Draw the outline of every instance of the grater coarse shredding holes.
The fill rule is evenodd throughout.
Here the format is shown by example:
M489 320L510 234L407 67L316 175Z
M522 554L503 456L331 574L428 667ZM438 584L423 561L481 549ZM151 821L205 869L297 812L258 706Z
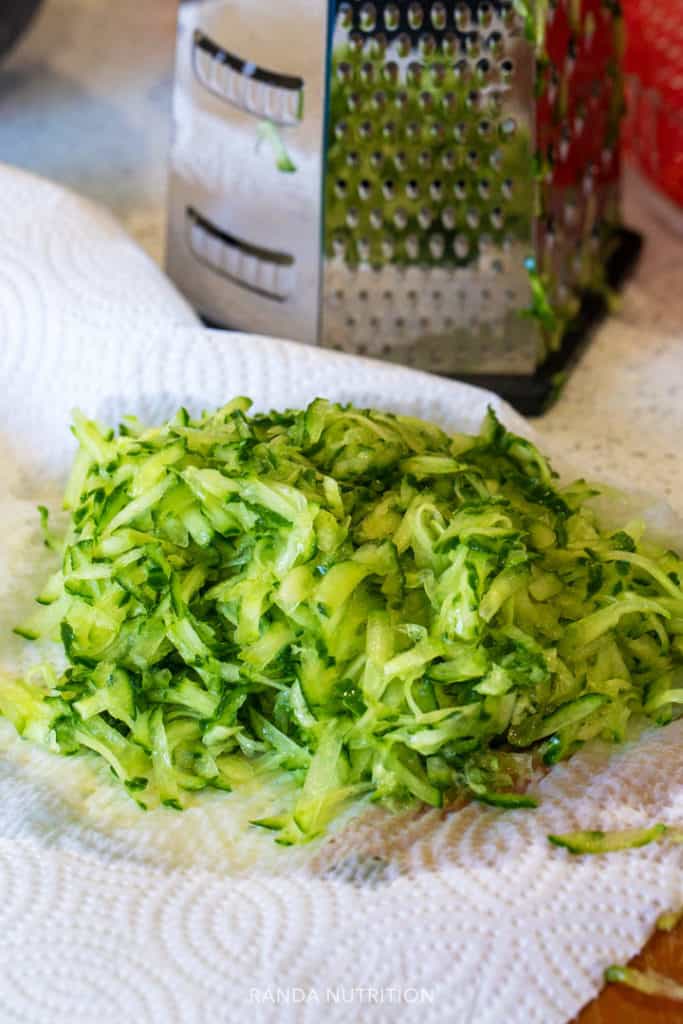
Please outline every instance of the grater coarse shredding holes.
M625 238L619 222L619 131L623 108L621 11L616 0L426 0L325 3L296 0L264 9L252 0L191 0L180 5L168 248L168 271L207 320L226 326L282 336L472 379L529 382L546 370L546 385L569 349L579 313L606 291Z

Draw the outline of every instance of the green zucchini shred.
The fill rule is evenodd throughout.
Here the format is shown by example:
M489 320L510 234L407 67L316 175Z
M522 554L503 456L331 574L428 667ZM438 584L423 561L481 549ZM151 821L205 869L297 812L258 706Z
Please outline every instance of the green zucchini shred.
M683 919L683 907L677 911L666 911L659 916L656 922L656 929L667 932L673 931Z
M595 830L585 830L561 834L550 834L547 838L552 844L566 849L573 854L601 854L637 848L656 842L663 841L672 844L683 844L683 829L658 823L646 827L607 831ZM660 920L673 921L673 924L658 924L664 931L674 927L678 918L674 913L663 916Z
M661 823L649 827L608 831L588 830L562 834L552 834L547 837L552 844L566 849L573 854L601 854L637 848L659 841L667 836L667 827Z
M605 970L605 978L607 982L624 984L644 994L664 998L675 1001L683 1001L683 985L670 978L652 970L641 970L627 966L613 965Z
M369 800L396 807L417 803L439 808L468 797L502 808L534 808L538 800L525 792L540 763L555 764L595 737L622 742L630 718L641 713L664 725L683 712L683 563L678 555L645 541L640 523L627 523L616 533L602 529L589 505L596 492L582 481L561 489L548 462L532 443L507 431L490 409L477 435L452 435L417 419L316 400L305 409L252 415L248 398L194 418L184 409L163 426L148 428L128 416L117 434L77 414L72 429L80 445L63 500L70 519L64 538L46 535L59 560L19 635L61 642L70 665L64 673L0 680L0 709L21 735L64 755L97 755L141 805L181 807L201 788L237 789L251 778L289 777L282 804L257 822L285 846L319 836L346 805ZM577 852L625 841L581 835L551 839Z

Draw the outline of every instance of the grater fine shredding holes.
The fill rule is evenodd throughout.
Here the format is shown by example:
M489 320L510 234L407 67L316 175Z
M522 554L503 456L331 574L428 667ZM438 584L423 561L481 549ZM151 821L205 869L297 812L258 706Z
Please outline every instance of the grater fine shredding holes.
M325 5L296 0L265 18L253 0L197 0L180 7L168 270L208 319L233 327L258 330L450 374L531 375L558 349L586 294L605 291L605 268L619 228L619 162L617 142L623 106L621 71L622 21L617 0L353 0Z
M531 111L532 49L522 40L522 28L510 5L413 3L341 4L334 29L330 74L330 125L327 151L323 343L342 349L373 354L447 372L506 367L507 372L524 372L536 365L537 339L517 313L528 292L524 260L532 250L533 179L519 170L532 167ZM516 62L519 86L514 96L511 81Z

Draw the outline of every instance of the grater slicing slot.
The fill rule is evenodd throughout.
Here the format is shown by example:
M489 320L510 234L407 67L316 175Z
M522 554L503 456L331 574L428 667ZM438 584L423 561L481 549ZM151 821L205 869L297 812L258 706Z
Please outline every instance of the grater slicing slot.
M294 258L291 254L258 246L232 235L213 224L191 207L186 208L187 231L190 249L197 260L214 272L226 278L236 285L270 300L281 302L286 302L294 286Z
M264 68L243 59L220 46L203 32L196 30L193 39L193 66L196 78L208 91L245 112L280 124L291 125L299 123L302 117L304 81L301 77L282 73Z

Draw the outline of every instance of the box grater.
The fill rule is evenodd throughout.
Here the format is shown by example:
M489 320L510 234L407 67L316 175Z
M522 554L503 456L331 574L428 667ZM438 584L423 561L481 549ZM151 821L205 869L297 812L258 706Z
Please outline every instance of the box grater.
M168 272L208 321L228 327L276 335L494 384L528 399L540 385L544 396L573 344L579 314L589 312L625 259L619 216L619 131L622 112L622 18L617 0L439 0L257 3L253 0L196 0L180 4L168 245Z

